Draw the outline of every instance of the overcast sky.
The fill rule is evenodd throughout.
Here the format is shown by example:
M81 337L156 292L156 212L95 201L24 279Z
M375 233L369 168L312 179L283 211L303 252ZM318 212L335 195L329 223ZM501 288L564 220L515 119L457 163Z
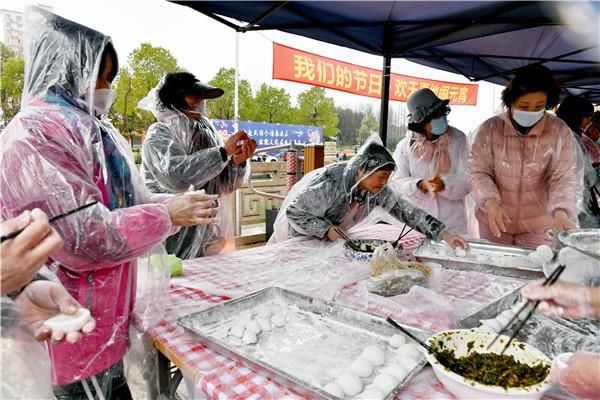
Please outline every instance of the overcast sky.
M213 77L220 67L233 67L235 63L235 31L189 8L161 0L55 0L33 1L3 0L1 8L22 11L26 5L39 3L53 6L53 12L111 36L123 65L128 54L144 41L168 49L176 58L180 66L193 73L201 80L206 81ZM294 98L302 91L309 89L308 85L272 79L272 41L336 59L372 68L381 69L383 61L380 57L277 31L267 31L240 34L240 77L249 80L254 90L264 83L285 88ZM449 118L450 122L467 133L498 109L501 87L484 82L479 85L478 106L454 106ZM469 82L464 77L395 58L392 63L392 72L426 78L460 82ZM335 99L336 104L353 108L366 103L378 109L379 100L327 89L327 94ZM405 103L391 102L392 109L398 110Z

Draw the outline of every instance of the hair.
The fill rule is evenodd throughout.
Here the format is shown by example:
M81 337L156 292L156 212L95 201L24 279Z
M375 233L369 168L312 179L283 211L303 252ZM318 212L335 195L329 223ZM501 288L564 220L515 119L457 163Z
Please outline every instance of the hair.
M567 96L561 103L556 112L556 116L564 121L571 129L573 131L578 133L581 129L581 122L584 117L590 117L594 111L594 107L592 103L583 98L574 96Z
M600 128L600 111L594 111L590 118L591 122L595 125Z
M417 123L415 122L409 122L407 126L410 131L416 132L421 134L425 133L425 125L433 119L443 115L448 115L452 109L447 105L436 109L426 116L423 121Z
M108 42L104 48L101 58L99 69L99 73L103 72L106 66L107 61L109 54L112 58L112 68L108 77L110 82L113 82L117 75L119 69L118 58L116 51L112 43Z
M552 109L558 104L560 88L554 79L550 70L542 65L536 64L527 66L518 70L515 75L508 83L502 94L502 99L503 103L506 107L510 107L520 97L529 93L544 92L547 96L547 100L546 109Z
M176 109L185 110L189 108L185 101L184 96L191 93L191 89L196 81L198 80L193 74L186 72L176 72L174 73L170 73L166 75L163 86L159 89L158 94L160 100L164 106L170 109Z
M381 167L376 169L375 171L389 171L393 172L395 169L395 165L391 164L386 164Z

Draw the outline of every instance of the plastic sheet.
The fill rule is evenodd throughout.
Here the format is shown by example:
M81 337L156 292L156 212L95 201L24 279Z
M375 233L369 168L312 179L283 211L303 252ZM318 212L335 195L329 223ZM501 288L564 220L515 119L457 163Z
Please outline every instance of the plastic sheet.
M274 243L295 236L310 236L318 238L325 238L330 225L342 225L347 229L368 215L377 206L382 207L396 218L405 222L430 237L437 239L445 227L443 223L399 197L385 186L375 194L359 188L360 181L384 166L395 166L393 158L381 143L380 137L373 135L362 146L355 157L348 162L330 165L312 172L295 185L282 205L274 225L274 233L269 242ZM346 220L350 214L352 221Z
M247 164L236 166L222 156L224 140L205 116L198 121L193 120L180 111L165 107L156 94L164 84L164 79L137 105L141 108L153 112L158 121L149 127L142 148L142 169L146 185L152 193L179 193L187 191L192 184L196 190L204 189L207 194L220 194L220 209L217 217L220 222L209 225L200 225L182 228L179 233L167 240L167 251L183 259L187 259L219 253L227 243L234 243L233 218L228 195L241 186L250 170Z
M140 400L155 398L159 391L158 367L156 361L158 355L156 350L153 346L152 340L143 332L131 326L129 332L129 348L124 358L124 371L133 399Z
M434 142L428 141L423 134L413 133L398 143L393 155L397 168L390 180L389 186L397 193L412 204L422 209L446 224L448 230L461 234L467 234L467 223L464 200L469 191L467 168L468 160L468 148L465 134L451 125L447 132ZM445 188L434 194L422 192L417 185L419 181L428 179L439 174ZM449 159L448 171L438 171L437 160L442 154ZM417 151L414 147L419 145L427 147L429 151Z
M25 209L40 208L52 217L96 199L98 204L52 224L66 243L62 249L54 254L50 264L61 282L79 303L90 310L97 323L96 330L76 344L61 343L49 345L53 368L53 384L63 385L95 375L118 363L125 353L128 327L135 300L136 258L151 250L173 232L171 221L166 205L153 203L137 171L129 145L108 120L100 121L90 113L102 53L111 39L100 33L38 8L27 8L24 25L25 53L25 80L21 111L7 126L0 137L1 143L0 164L1 210L3 219L15 216ZM153 306L152 313L141 312L142 318L151 314L153 319L159 316L160 303ZM156 298L165 297L167 292L157 293L155 285L148 285Z
M253 251L253 257L248 257L243 250L227 255L227 262L222 261L212 263L206 258L197 261L199 269L196 269L193 260L186 262L184 275L179 278L172 278L171 283L197 289L210 294L235 298L271 286L276 286L327 300L331 300L342 287L367 278L372 273L367 263L349 260L344 254L342 242L333 243L297 238L290 241ZM193 279L186 278L187 272L193 273Z
M50 360L43 344L35 340L28 327L24 324L17 306L13 301L3 296L0 301L1 334L0 343L1 354L0 361L1 368L0 399L49 399L54 397L52 392Z
M487 120L480 125L475 135L471 151L469 179L472 193L476 203L476 214L481 238L500 243L532 247L549 242L545 232L553 226L553 213L560 209L565 210L573 223L575 224L581 202L582 178L576 169L576 154L574 141L569 127L556 117L546 112L544 116L531 130L526 136L520 136L511 123L508 111ZM491 233L484 204L489 198L494 198L511 220L506 226L507 231L498 238Z

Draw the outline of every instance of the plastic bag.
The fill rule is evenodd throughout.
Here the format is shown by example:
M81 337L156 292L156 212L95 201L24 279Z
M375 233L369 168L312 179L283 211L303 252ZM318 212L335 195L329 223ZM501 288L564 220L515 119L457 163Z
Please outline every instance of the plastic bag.
M0 361L1 366L0 399L14 399L18 398L29 399L49 399L54 398L52 389L50 360L43 343L36 341L28 328L24 323L18 308L14 302L5 296L0 299L1 336L0 341L1 354Z
M138 258L136 297L134 312L136 324L144 332L164 318L165 304L161 299L165 299L168 295L170 284L170 270L166 251L162 245L156 247L154 250L143 257Z

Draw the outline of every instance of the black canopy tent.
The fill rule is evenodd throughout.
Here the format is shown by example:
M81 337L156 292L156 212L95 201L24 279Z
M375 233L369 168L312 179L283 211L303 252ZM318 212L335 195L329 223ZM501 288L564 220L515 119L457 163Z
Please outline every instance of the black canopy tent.
M322 1L174 1L179 4L188 6L240 32L275 29L366 52L383 56L383 86L381 104L381 121L388 120L389 81L392 57L405 58L417 63L463 75L471 81L485 80L503 85L521 67L534 63L542 63L550 68L566 93L582 96L596 102L600 101L600 43L599 2L593 1ZM387 123L380 123L380 132L383 142L387 137Z

